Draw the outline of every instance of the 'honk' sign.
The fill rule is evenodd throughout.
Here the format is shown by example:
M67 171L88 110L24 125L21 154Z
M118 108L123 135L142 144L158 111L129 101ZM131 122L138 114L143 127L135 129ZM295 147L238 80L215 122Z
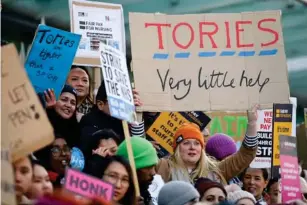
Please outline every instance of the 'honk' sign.
M111 201L113 196L113 185L110 184L99 179L85 174L80 172L73 169L68 169L66 173L65 180L65 189L85 197L90 198L98 198L100 197L108 201Z
M289 89L280 15L280 11L269 11L265 12L255 12L232 14L216 14L176 15L129 13L130 23L132 55L132 62L134 73L136 89L139 91L144 104L140 109L144 111L191 111L195 110L210 111L224 110L237 111L249 109L253 104L258 103L264 108L272 108L273 102L289 102Z

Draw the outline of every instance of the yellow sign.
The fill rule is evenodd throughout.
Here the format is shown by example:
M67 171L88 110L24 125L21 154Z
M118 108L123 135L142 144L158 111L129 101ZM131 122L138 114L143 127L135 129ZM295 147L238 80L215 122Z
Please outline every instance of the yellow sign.
M173 146L172 148L173 138L176 131L183 123L187 122L189 121L180 114L181 113L175 112L164 112L160 114L160 115L157 119L148 130L147 133L150 137L152 137L155 141L159 142L161 146L167 150L170 154L173 154Z
M280 165L280 156L279 141L279 137L280 135L291 136L292 134L292 104L274 104L273 111L273 158L272 163L273 167L277 166L278 168Z
M173 154L173 148L172 146L173 142L173 138L178 128L184 123L189 122L197 123L201 130L205 128L208 123L210 122L210 118L205 114L202 112L162 112L159 116L147 131L146 134L154 140L160 143L160 146L165 150L159 150L161 151L157 153L161 156L164 156L168 154Z

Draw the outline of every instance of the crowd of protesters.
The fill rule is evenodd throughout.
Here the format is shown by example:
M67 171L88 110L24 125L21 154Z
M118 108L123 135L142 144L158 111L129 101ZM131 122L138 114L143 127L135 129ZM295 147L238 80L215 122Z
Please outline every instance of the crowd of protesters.
M67 81L58 100L56 100L53 88L49 89L38 95L41 102L54 129L55 140L49 145L35 152L29 156L14 162L13 166L15 175L16 197L18 204L101 204L124 205L165 205L220 204L252 205L281 204L281 190L280 179L270 177L270 170L250 168L250 164L256 156L258 142L256 126L258 105L248 111L248 125L241 148L237 151L235 142L232 138L222 133L217 133L207 139L197 125L193 123L185 123L176 131L173 141L174 154L163 158L158 158L156 150L156 143L146 140L145 131L153 121L151 113L145 113L142 121L129 125L131 137L131 144L134 157L140 195L136 195L136 188L133 182L132 168L129 163L127 146L121 121L110 115L106 91L103 82L99 88L96 96L93 96L92 80L86 67L73 66L68 76ZM63 190L63 185L65 181L65 172L67 168L73 168L112 184L114 188L114 194L111 202L107 202L102 199L96 199L90 200ZM301 181L302 200L292 203L303 204L307 202L307 193L306 170L300 169ZM155 197L150 188L157 176L164 183L157 188L159 192ZM142 105L138 92L133 90L135 106ZM79 154L79 159L73 160L76 150Z

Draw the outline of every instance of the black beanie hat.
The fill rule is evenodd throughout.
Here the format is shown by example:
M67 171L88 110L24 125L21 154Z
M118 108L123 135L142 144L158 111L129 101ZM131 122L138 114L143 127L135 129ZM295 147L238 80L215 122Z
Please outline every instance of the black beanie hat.
M61 94L65 92L67 92L73 94L76 98L77 101L77 92L72 86L65 84L62 90Z
M107 95L105 85L103 81L102 80L100 87L98 89L96 97L96 104L97 102L98 101L106 102L107 98Z

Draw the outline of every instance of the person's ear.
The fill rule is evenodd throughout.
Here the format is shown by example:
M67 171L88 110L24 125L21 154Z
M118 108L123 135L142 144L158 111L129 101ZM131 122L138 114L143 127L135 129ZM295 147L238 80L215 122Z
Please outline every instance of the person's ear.
M105 103L104 102L99 100L98 102L97 100L97 107L100 109L98 110L102 110L105 105Z

